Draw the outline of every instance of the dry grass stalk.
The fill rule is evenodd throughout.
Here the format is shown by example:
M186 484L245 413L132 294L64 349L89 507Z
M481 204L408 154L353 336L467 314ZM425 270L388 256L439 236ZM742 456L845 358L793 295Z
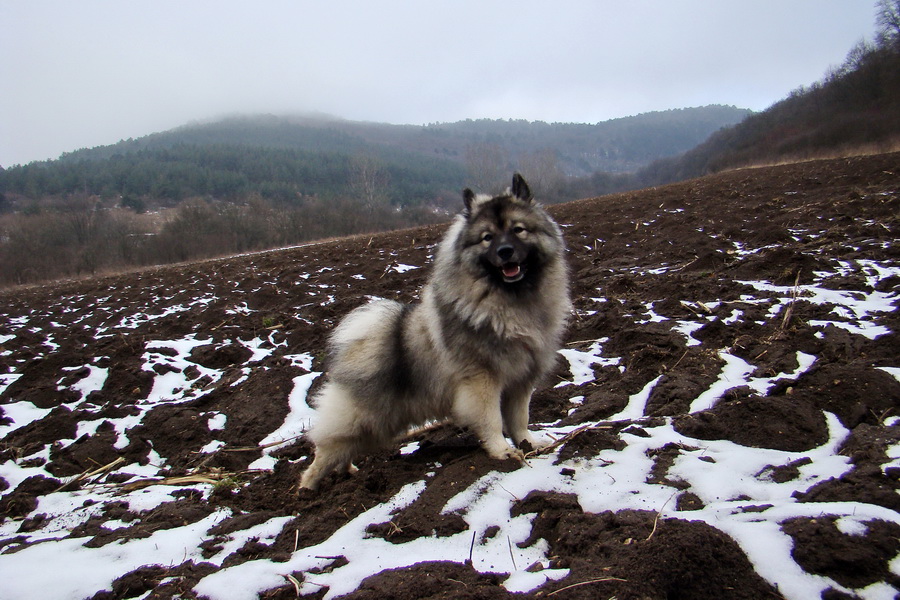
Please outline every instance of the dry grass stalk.
M682 361L687 355L689 352L689 350L685 350L685 351L675 364L671 367L666 368L667 372L669 370L675 369Z
M628 582L628 580L615 577L606 577L604 578L598 578L577 583L555 590L547 595L548 597L578 587L591 584L614 581L621 582Z
M518 570L516 564L513 552L511 540L510 536L507 536L507 539L509 552L513 567L513 571L517 571Z
M126 462L125 458L119 457L106 465L91 470L87 470L77 476L69 479L54 491L57 492L61 491L71 484L89 479L98 475L104 474L113 470L120 465Z
M530 458L538 455L550 453L558 447L573 439L588 430L611 429L611 425L589 425L591 424L579 427L565 435L557 439L555 439L553 443L539 449L535 449L525 454L526 458Z
M475 542L476 537L476 533L477 532L473 531L472 538L470 545L468 560L464 563L468 566L473 566L473 553Z
M795 304L799 296L799 287L800 271L798 270L791 293L791 299L786 309L777 333L781 333L785 331L789 325L793 312Z
M153 479L143 479L117 486L118 493L127 493L148 487L154 485L165 485L176 486L188 484L205 483L214 485L227 478L235 477L237 473L232 473L217 471L209 471L201 473L197 473L181 476L169 477Z
M674 496L678 494L680 490L675 490L677 491L673 492L660 508L657 512L655 517L653 526L651 531L647 538L643 541L648 541L653 538L657 530L660 517L666 505L671 501Z
M290 574L286 574L282 576L289 581L293 585L295 592L296 597L299 598L301 594L300 589L300 583L295 577Z
M261 450L276 446L282 445L303 437L303 433L299 435L266 444L257 446L250 446L220 449L219 451L226 452L239 452Z

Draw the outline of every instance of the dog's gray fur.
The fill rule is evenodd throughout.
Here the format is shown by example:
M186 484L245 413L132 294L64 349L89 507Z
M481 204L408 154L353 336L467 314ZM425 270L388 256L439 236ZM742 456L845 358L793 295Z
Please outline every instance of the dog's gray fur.
M465 211L457 216L437 250L432 274L419 304L409 305L381 299L350 312L331 335L329 380L317 396L318 419L307 436L316 446L315 459L300 481L303 488L316 488L323 477L334 470L356 471L351 461L360 455L389 446L412 427L449 418L477 434L485 450L492 458L524 460L521 443L537 444L528 431L528 407L534 386L553 366L570 307L562 234L556 222L534 201L527 183L516 173L512 187L500 196L477 195L467 188L464 192ZM509 435L515 448L503 438Z

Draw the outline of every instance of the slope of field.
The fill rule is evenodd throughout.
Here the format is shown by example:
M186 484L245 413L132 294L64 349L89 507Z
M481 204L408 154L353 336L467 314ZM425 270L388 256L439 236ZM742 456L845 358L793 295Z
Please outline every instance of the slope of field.
M490 461L467 433L443 424L416 433L393 449L361 460L358 476L328 479L318 494L296 492L295 483L312 455L301 434L317 416L307 400L322 382L324 338L339 317L371 296L414 301L444 227L436 226L90 280L2 292L0 305L0 599L45 598L331 598L502 598L519 591L524 597L595 598L893 598L900 590L900 154L891 154L730 172L658 188L552 207L567 236L575 309L556 371L531 404L533 429L556 443L521 466Z

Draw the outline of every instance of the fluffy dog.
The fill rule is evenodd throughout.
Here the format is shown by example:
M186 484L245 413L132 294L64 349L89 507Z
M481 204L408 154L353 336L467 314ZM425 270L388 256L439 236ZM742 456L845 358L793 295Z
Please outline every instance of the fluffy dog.
M477 195L469 189L463 191L465 210L457 216L437 249L432 274L417 304L409 305L387 300L374 301L349 313L334 330L329 342L329 379L315 399L319 417L306 436L315 444L315 460L302 476L301 487L315 489L323 477L335 470L355 471L352 461L358 456L389 446L412 427L449 418L474 432L491 458L524 460L522 443L538 446L528 430L529 405L534 386L552 368L571 306L561 230L551 217L536 203L525 180L517 173L506 193L497 196Z

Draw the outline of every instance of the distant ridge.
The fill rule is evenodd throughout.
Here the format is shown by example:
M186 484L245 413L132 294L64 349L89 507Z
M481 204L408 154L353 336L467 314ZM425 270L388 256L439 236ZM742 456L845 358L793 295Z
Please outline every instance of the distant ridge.
M491 144L499 146L514 160L522 155L548 149L556 152L560 165L568 176L583 176L597 171L631 172L657 159L679 153L694 147L720 128L735 124L753 112L731 106L712 105L701 107L652 112L590 124L568 123L548 123L541 121L481 119L423 125L400 125L346 120L322 113L307 113L295 115L233 115L212 121L190 123L170 130L120 142L112 145L74 151L63 155L62 160L101 159L140 150L156 150L182 144L233 144L285 149L350 153L388 148L464 163L466 148L476 144Z
M696 146L715 131L744 119L751 111L727 106L709 106L649 113L592 124L557 123L484 119L424 125L402 125L349 121L326 115L236 115L209 122L188 124L177 128L104 146L65 153L57 160L37 162L0 171L0 192L14 199L37 200L74 195L137 199L145 206L173 206L190 197L242 202L254 197L294 206L304 198L355 198L361 188L377 187L379 199L399 207L441 204L467 185L487 192L505 186L513 169L524 173L546 203L581 198L582 188L568 184L596 173L628 174L662 158L676 155ZM374 179L366 184L357 181L363 171Z

